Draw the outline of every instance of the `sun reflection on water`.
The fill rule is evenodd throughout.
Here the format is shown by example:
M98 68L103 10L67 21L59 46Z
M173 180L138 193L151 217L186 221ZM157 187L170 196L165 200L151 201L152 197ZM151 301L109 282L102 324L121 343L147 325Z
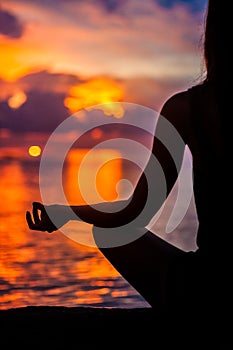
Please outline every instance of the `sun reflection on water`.
M59 231L51 235L41 232L29 230L26 224L25 212L31 208L31 203L36 200L40 202L39 179L39 162L33 162L12 158L0 162L1 173L0 184L1 197L0 208L0 309L33 305L59 305L68 306L87 305L124 306L132 305L132 307L145 305L136 292L120 277L118 273L107 261L95 247L79 244L65 236ZM67 180L65 184L65 190L69 201L80 204L82 200L77 188L74 192L74 186L78 163L85 154L85 150L75 151L69 158L66 169ZM100 195L107 199L116 198L115 184L121 175L120 163L116 161L108 164L105 168L101 169L98 180L106 185ZM100 162L105 158L106 162L113 154L98 151L95 155L95 161ZM84 223L80 228L80 234L84 235L91 232L91 227ZM48 172L48 177L52 177L52 172ZM52 179L50 191L56 191L52 187ZM88 165L91 171L93 164ZM112 180L107 183L108 178Z

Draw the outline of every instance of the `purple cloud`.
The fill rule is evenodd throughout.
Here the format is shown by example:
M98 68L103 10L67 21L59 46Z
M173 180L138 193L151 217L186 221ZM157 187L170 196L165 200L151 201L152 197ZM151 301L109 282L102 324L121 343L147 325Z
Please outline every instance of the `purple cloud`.
M69 116L69 112L64 105L64 100L71 86L80 82L78 78L72 75L58 74L53 74L46 71L40 71L26 75L11 84L0 79L0 87L2 91L0 91L0 128L6 128L12 131L17 132L31 131L38 132L52 132L63 120ZM27 94L27 99L18 109L11 109L8 104L8 98L21 89Z
M184 5L189 7L191 11L201 11L205 8L207 4L207 0L153 0L157 3L162 6L166 8L170 8L176 5L181 6L179 5Z
M32 73L30 73L22 77L17 81L17 85L21 87L25 92L33 90L35 91L37 90L43 92L51 92L49 91L60 93L67 93L71 86L83 82L77 76L69 74L51 73L46 70L39 71Z
M19 19L10 12L5 10L4 11L1 7L0 10L0 34L2 34L12 38L19 38L22 36L24 29L22 23L18 20Z
M50 132L54 130L69 114L63 103L65 96L64 94L58 94L52 92L48 93L37 91L32 91L27 95L28 99L22 106L16 110L12 110L8 105L7 102L2 102L0 105L0 119L2 128L6 128L12 131L17 132L23 132L27 131L36 132Z

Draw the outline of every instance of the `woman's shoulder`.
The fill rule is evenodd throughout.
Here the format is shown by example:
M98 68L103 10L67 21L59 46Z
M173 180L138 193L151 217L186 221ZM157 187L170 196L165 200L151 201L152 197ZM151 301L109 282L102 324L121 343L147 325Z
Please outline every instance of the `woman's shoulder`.
M185 91L178 92L170 96L165 102L161 110L161 114L163 115L168 113L171 112L173 113L177 111L178 112L187 108L188 106L190 92L189 90L185 90Z
M184 139L188 140L188 135L190 132L190 126L192 123L193 107L193 103L198 103L198 100L201 100L202 92L203 88L206 88L201 84L199 85L195 85L185 90L176 93L172 95L167 99L162 107L160 114L170 122L177 129Z
M161 114L165 116L172 113L186 114L190 112L190 108L191 100L194 96L196 97L201 96L204 91L207 87L203 84L198 84L200 85L194 85L185 90L178 92L175 93L168 98L165 102L161 110Z
M187 90L181 91L174 94L169 97L165 102L162 107L160 114L163 118L167 119L179 132L179 133L183 134L187 128L186 129L187 120L190 119L190 93L189 89Z

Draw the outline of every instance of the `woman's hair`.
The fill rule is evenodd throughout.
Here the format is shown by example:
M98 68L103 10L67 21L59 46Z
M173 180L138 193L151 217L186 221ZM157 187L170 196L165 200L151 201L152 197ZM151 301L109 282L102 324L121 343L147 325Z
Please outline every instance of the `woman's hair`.
M212 103L215 104L216 110L221 117L219 120L218 127L222 134L221 143L218 139L219 145L219 149L221 148L226 140L227 120L232 107L232 86L233 76L232 72L233 62L233 57L231 52L232 38L232 28L233 18L230 6L230 2L219 0L209 0L206 15L204 45L204 56L206 68L206 77L203 83L211 84L213 94L211 98Z
M227 83L232 76L231 66L232 64L232 54L230 53L231 49L232 38L230 25L233 20L229 6L228 2L220 0L209 0L208 2L205 23L204 51L204 55L206 68L206 80L213 82L223 82Z

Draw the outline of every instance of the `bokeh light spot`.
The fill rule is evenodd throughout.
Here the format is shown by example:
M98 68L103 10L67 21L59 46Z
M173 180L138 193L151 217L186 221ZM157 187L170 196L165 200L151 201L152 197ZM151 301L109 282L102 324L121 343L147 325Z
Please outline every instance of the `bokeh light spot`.
M8 99L8 104L10 108L14 109L18 109L22 104L26 102L27 98L26 94L22 91L19 91L16 93Z
M32 146L30 146L28 150L29 155L33 157L37 157L40 156L41 152L41 150L40 146L34 145Z

